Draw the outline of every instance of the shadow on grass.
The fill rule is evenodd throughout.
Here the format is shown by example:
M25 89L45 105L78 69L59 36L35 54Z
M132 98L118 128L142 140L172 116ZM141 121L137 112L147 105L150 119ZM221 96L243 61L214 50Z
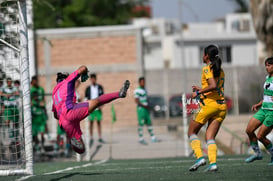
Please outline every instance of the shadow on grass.
M73 179L71 178L75 176L77 179L77 176L90 176L101 175L101 173L86 173L76 172L74 173L70 173L65 175L62 173L63 176L56 178L50 179L50 181L57 181L65 179L64 180L68 179L71 180ZM57 176L57 174L53 174L55 175L50 175L53 176Z
M90 156L90 160L94 160L93 159L99 151L101 149L102 145L103 144L98 144L100 145L97 145L95 150Z

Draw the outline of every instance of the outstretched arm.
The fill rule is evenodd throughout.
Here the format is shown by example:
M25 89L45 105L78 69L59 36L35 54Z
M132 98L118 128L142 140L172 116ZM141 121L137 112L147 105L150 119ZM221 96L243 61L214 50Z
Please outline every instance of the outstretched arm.
M87 74L88 70L86 66L82 65L82 66L78 68L78 74L82 75L83 74Z
M81 82L85 82L88 78L88 70L86 66L82 66L78 69L78 73L81 77Z

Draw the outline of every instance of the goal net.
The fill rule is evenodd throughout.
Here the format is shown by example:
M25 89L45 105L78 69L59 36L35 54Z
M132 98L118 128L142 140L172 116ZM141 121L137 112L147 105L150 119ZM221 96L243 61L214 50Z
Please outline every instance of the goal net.
M30 93L29 89L30 85L29 76L28 48L27 43L28 41L27 36L26 13L26 0L0 0L0 91L0 169L0 176L9 175L22 175L33 174L32 142L30 100Z

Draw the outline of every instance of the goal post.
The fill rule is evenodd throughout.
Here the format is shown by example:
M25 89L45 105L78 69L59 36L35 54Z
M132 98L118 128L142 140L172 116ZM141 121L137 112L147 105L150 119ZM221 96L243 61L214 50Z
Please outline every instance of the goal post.
M5 5L8 10L2 12L11 12L11 15L7 15L7 17L13 17L13 23L6 23L9 30L4 30L4 35L6 32L7 36L0 36L0 53L1 51L0 62L6 75L13 79L18 78L21 84L19 98L18 98L16 107L19 111L18 115L14 112L14 116L19 116L18 126L11 128L17 129L18 133L13 133L19 137L14 136L14 145L2 143L5 134L0 134L1 147L6 148L7 152L9 152L11 147L15 147L16 151L16 157L14 162L7 159L0 148L0 152L3 157L0 157L0 176L17 175L33 175L33 159L32 136L31 106L30 97L30 86L29 65L28 44L27 17L26 0L5 0L7 1L0 0L0 12L3 3L7 3ZM0 13L0 19L2 16L2 21L9 21L9 19L5 17L5 14ZM6 125L0 125L1 130L6 129ZM13 2L12 7L9 7L9 3ZM3 107L7 110L6 106ZM8 36L14 36L12 38ZM13 154L12 152L7 154ZM6 24L4 23L0 22L2 24ZM14 122L10 124L15 124ZM8 68L12 67L12 69Z

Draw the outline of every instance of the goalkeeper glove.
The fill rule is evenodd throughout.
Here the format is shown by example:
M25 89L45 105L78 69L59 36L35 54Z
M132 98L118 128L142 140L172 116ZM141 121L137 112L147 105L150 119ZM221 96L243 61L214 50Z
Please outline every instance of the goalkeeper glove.
M81 76L81 82L85 82L88 78L89 77L87 73L83 74Z

